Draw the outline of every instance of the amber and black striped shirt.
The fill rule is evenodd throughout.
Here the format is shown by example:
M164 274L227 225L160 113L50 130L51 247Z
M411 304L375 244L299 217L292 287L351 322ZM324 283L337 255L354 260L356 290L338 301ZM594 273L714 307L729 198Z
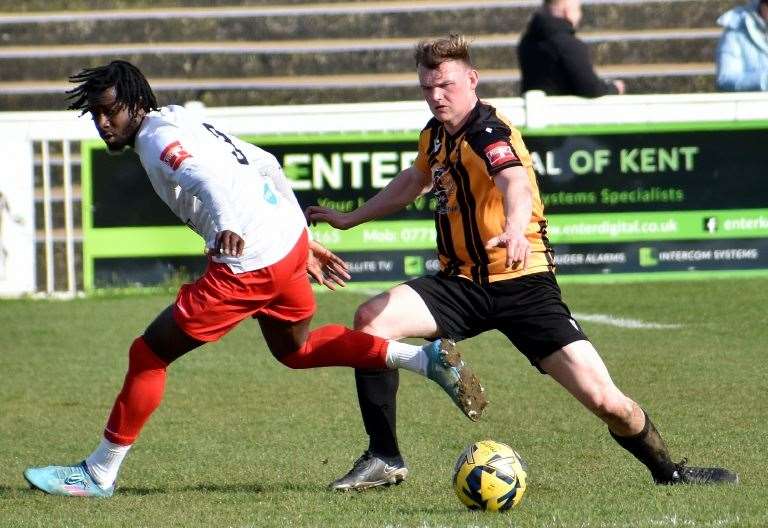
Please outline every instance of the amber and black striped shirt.
M546 236L547 224L530 155L522 140L520 133L492 106L478 102L466 124L453 135L449 135L442 124L434 117L420 133L418 156L413 165L421 172L431 176L437 203L435 219L439 257L442 271L450 275L460 275L482 284L554 269L553 254ZM484 249L486 241L502 233L506 224L502 196L492 178L503 169L521 165L527 170L533 197L533 210L526 232L532 252L524 269L506 267L506 248Z

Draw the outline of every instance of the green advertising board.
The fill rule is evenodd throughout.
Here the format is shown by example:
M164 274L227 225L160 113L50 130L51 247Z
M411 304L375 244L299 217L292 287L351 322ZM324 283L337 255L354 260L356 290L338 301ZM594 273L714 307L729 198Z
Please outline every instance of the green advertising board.
M768 271L768 196L764 151L768 141L768 122L756 122L576 127L523 131L539 177L539 186L549 224L548 235L554 246L560 276L591 280L709 276L713 274L754 274ZM108 155L100 142L83 143L83 210L85 281L87 288L129 284L154 284L180 268L196 274L204 265L202 241L179 221L155 195L134 152L117 157ZM397 173L415 160L418 132L338 135L333 134L244 137L274 154L282 164L302 205L318 204L351 211L384 187ZM357 283L387 283L437 271L433 217L435 199L428 194L391 217L342 232L321 224L312 228L315 238L346 258Z

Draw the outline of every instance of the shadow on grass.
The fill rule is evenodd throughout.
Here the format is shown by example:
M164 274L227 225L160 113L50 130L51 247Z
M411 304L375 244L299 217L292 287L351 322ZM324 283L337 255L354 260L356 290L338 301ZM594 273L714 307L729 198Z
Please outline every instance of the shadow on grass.
M226 484L204 483L178 487L174 486L144 487L138 486L118 487L116 493L122 495L141 496L167 494L182 492L227 493L246 493L253 494L283 492L321 492L325 490L324 486L312 484L308 484L286 483L288 482L266 485L242 483L244 484Z
M26 485L27 486L10 486L0 485L0 499L24 499L30 496L42 496L45 494L39 490ZM3 526L1 522L0 526Z
M0 485L0 497L7 497L9 496L13 493L18 493L18 492L23 490L24 489L29 489L28 487L26 488L12 488L8 486L2 485Z
M472 511L459 505L456 507L443 507L435 506L413 507L400 507L396 510L403 515L427 515L431 516L436 515L448 515L465 516L466 520L473 519L478 521L488 518L486 512L476 511ZM474 522L467 526L475 526ZM479 523L478 525L486 526L485 524ZM463 518L457 517L457 519L463 520Z

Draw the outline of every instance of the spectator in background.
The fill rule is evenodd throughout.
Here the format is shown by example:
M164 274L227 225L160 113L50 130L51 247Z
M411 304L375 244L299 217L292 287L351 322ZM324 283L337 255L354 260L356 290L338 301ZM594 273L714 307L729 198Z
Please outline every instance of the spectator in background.
M737 7L724 13L716 22L724 28L716 52L716 86L719 91L768 91L768 0L751 0L746 5Z
M590 97L625 93L625 86L622 80L607 82L598 77L592 65L587 46L574 35L582 16L580 0L544 0L541 9L534 14L518 45L518 56L521 72L521 93L531 90L541 90L550 95L570 95Z

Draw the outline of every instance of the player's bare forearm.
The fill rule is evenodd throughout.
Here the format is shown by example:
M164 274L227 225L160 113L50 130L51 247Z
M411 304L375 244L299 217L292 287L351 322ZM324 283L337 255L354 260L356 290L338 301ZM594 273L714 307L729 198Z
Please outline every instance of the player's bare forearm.
M521 167L515 167L504 170L493 179L497 187L502 193L505 217L505 233L513 234L524 234L531 217L533 203L532 194L526 168Z
M431 186L426 180L425 176L415 168L411 167L401 172L383 189L351 214L358 224L389 215L401 210L418 197L427 192Z
M494 181L502 195L505 217L505 224L503 232L487 241L486 248L505 247L507 251L507 266L514 268L521 266L525 268L528 255L530 251L530 244L526 236L526 229L531 218L533 201L527 170L522 167L513 167L504 170L495 176Z
M398 174L387 186L357 209L348 213L341 213L322 206L311 206L305 210L305 215L311 223L326 222L335 227L342 229L347 229L369 221L387 216L401 210L419 196L428 191L431 187L424 174L412 167Z

